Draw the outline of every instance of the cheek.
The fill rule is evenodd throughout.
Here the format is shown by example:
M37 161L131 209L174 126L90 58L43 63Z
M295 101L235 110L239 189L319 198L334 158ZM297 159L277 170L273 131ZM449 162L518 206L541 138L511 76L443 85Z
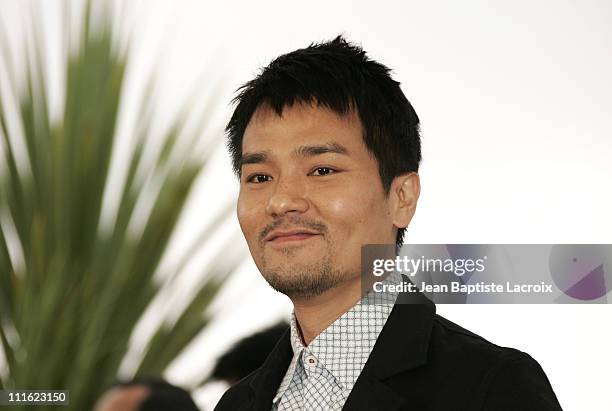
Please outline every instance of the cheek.
M360 190L345 191L342 197L331 193L319 199L319 204L323 205L320 210L324 220L330 224L330 229L336 232L337 236L336 240L347 241L349 236L357 242L370 241L379 237L380 232L386 232L385 225L391 225L389 213L387 209L384 195L365 184L359 186Z
M366 230L371 222L375 212L381 207L379 202L377 208L372 199L355 193L354 195L350 195L339 197L328 196L325 200L325 206L322 212L325 218L333 227L349 233Z
M242 196L238 198L237 207L237 215L240 226L243 233L248 243L250 243L254 238L257 234L258 227L256 222L261 221L261 217L258 214L258 208L253 206L250 202L246 201Z
M356 226L363 223L365 220L366 215L364 212L364 204L359 198L341 198L343 199L336 198L329 201L326 207L329 218L340 223L345 223L348 227L352 226Z

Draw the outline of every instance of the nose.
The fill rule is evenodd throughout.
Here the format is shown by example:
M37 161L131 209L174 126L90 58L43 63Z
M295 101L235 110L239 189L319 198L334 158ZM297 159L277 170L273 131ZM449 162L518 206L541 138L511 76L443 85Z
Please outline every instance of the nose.
M295 179L284 178L286 179L279 180L268 202L266 209L266 213L273 217L278 217L290 212L303 213L307 211L309 207L309 203L305 195L302 184Z

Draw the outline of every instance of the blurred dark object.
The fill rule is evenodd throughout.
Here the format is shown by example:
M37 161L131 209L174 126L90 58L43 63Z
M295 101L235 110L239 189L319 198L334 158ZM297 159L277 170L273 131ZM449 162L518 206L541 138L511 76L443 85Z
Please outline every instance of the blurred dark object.
M152 377L139 377L132 380L124 382L115 382L107 392L101 398L94 411L198 411L198 408L192 399L190 393L183 389L173 385L160 378Z
M255 370L260 367L286 330L290 327L286 321L282 321L270 327L249 336L239 341L230 349L219 358L208 380L221 380L233 384L245 377Z

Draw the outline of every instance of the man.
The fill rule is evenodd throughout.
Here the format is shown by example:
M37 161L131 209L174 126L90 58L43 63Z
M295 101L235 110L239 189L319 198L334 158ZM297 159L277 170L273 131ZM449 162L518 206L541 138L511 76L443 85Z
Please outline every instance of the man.
M189 393L181 388L174 386L159 378L147 378L141 377L125 382L117 382L108 390L104 394L97 403L94 409L96 411L198 411L197 407L193 401Z
M368 58L363 50L339 36L335 40L291 52L274 60L255 79L245 84L234 101L238 104L227 127L229 150L241 185L236 213L255 263L270 286L289 297L294 306L290 327L261 367L226 392L216 410L361 410L557 410L561 408L542 369L529 355L513 349L499 347L436 315L434 304L424 299L423 304L399 304L404 295L361 295L361 247L366 244L403 243L404 233L414 214L420 191L418 168L421 157L418 116L396 82L390 77L388 68ZM398 283L397 273L384 280Z

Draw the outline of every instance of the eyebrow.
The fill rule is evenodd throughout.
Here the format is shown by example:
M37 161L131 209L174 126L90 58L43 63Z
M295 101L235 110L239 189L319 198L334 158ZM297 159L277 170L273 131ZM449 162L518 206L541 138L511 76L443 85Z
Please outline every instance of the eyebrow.
M302 157L306 158L329 153L344 155L349 155L348 150L343 145L333 142L328 143L313 145L306 145L300 146L293 150L292 156L297 157ZM243 154L240 160L240 167L246 164L255 164L267 162L270 152L269 150Z

